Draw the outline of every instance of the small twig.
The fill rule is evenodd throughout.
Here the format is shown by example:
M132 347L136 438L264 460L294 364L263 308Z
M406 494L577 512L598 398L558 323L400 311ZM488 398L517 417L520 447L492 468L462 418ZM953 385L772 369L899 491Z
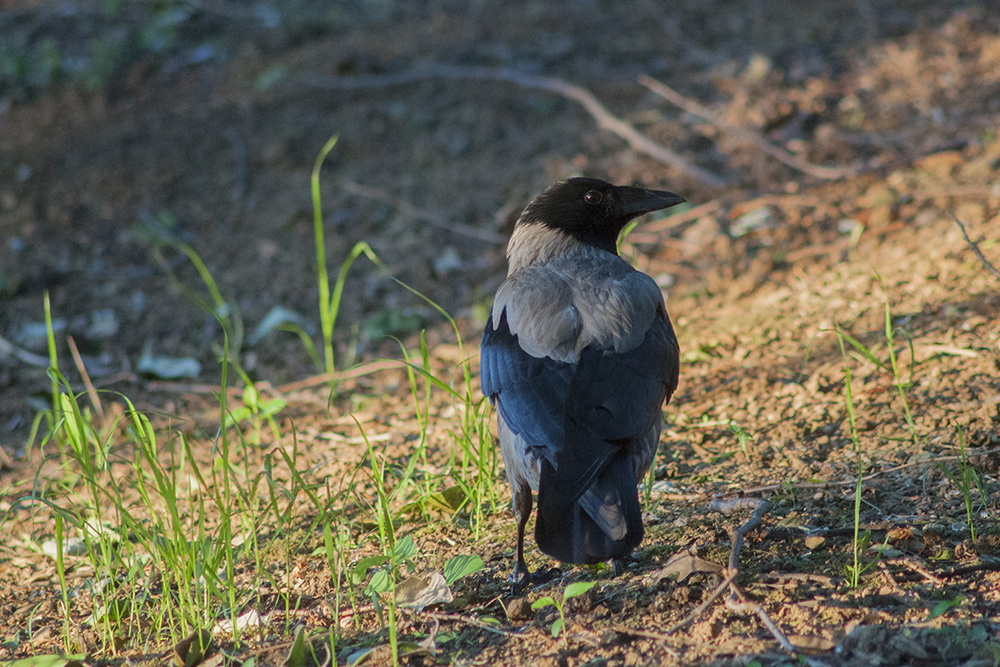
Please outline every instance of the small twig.
M967 186L954 185L934 189L918 191L908 195L911 200L918 201L924 201L937 198L995 198L1000 196L1000 187L996 186L966 185Z
M728 124L717 119L710 109L688 98L666 85L646 75L640 75L638 82L677 106L714 125L721 130L755 146L768 155L795 169L812 176L827 180L839 179L852 174L854 170L849 168L834 168L812 164L769 142L760 134L744 128Z
M668 628L664 634L670 635L686 626L701 615L729 586L735 579L738 574L738 570L727 570L725 579L717 586L710 596L706 599L696 608L684 618Z
M727 500L715 499L710 504L710 508L728 515L737 510L753 508L753 512L746 522L735 528L729 530L732 543L730 555L730 570L734 572L738 571L739 556L744 538L747 533L762 524L763 517L769 509L770 505L766 500L755 498L741 497ZM727 607L735 611L756 613L764 625L784 649L792 653L796 650L760 604L750 600L734 580L731 580L728 587L732 594L727 600Z
M623 634L650 639L658 641L667 641L669 638L669 633L661 633L644 630L640 630L618 625L613 625L610 629ZM680 657L680 654L669 646L661 646L660 648L668 653L676 659Z
M757 614L761 621L772 635L785 650L791 653L795 654L796 650L784 634L769 616L763 606L758 603L751 601L734 581L730 586L733 596L727 600L727 607L735 611L751 611Z
M902 588L899 583L893 575L889 568L889 563L878 559L877 565L888 582L889 587L893 590L893 595L903 604L909 607L914 607L920 603L919 596L912 591L908 591Z
M347 369L343 372L323 373L277 387L277 391L282 394L322 385L330 382L356 378L376 372L388 370L401 370L404 366L404 362L395 360L378 360Z
M743 490L744 493L760 493L780 490L785 488L806 489L821 489L833 486L854 486L859 481L855 478L841 481L784 483L751 488ZM936 463L959 460L959 456L949 455L927 460L910 462L868 474L862 477L861 481L866 482L886 474L910 467L924 466ZM1000 452L1000 448L979 452L975 452L975 456L982 456ZM981 405L981 402L976 404Z
M429 616L433 619L438 620L448 620L466 623L503 636L515 637L523 639L528 639L528 634L511 631L496 627L472 617L454 614L430 611L425 611L420 616Z
M901 592L902 590L899 584L890 571L887 562L878 559L877 565L890 586L897 592Z
M770 506L766 500L747 497L741 497L727 500L715 499L710 504L710 509L729 515L737 510L754 508L751 516L744 524L729 530L732 544L729 562L729 567L734 570L738 570L739 562L739 556L745 534L761 525L763 517L769 510Z
M237 210L242 207L246 191L247 177L247 152L246 145L239 133L234 127L229 126L224 129L224 134L232 146L234 162L234 182L231 194L231 201L236 205Z
M29 352L18 347L0 335L0 354L5 354L13 356L20 361L27 364L43 368L49 367L49 359L45 357Z
M978 572L995 571L1000 571L1000 561L991 561L989 562L981 562L973 565L959 566L938 572L936 575L942 578L950 578L962 576Z
M619 136L635 150L668 165L689 176L711 187L722 187L727 181L714 174L691 164L669 149L641 134L630 125L612 114L586 89L557 78L537 76L507 68L470 67L440 65L395 74L339 77L309 73L303 76L304 84L323 89L352 90L400 85L432 78L455 79L480 79L501 81L525 87L539 89L557 93L578 103L596 120L599 126Z
M89 398L102 423L105 417L102 405L97 392L90 378L74 340L73 336L67 336L67 343L77 369L80 374Z
M983 265L987 270L991 274L998 279L1000 279L1000 271L984 256L976 242L972 241L968 234L964 225L954 213L950 215L959 227L966 242Z
M382 190L372 187L363 185L342 177L338 182L343 189L355 195L382 202L398 210L405 216L420 220L432 226L457 234L473 238L493 244L506 245L507 241L506 237L491 231L478 228L449 220L435 213L419 209L406 201L392 196Z
M720 208L721 204L719 200L713 200L678 213L669 215L661 219L651 221L643 225L629 236L630 239L639 232L646 233L667 231L687 222L696 219L714 212Z
M940 578L913 558L896 558L886 561L888 564L904 566L926 579L930 583L936 585L940 585L944 583ZM883 561L879 561L880 567Z

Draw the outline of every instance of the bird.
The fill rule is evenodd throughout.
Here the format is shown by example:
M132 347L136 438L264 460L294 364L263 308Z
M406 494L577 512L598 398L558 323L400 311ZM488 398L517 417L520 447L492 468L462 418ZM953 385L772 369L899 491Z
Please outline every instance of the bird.
M480 388L496 409L498 438L517 522L516 561L510 579L517 588L532 579L524 557L525 530L532 511L533 493L538 495L534 538L541 552L570 565L612 561L616 574L644 537L637 483L652 465L659 442L663 407L678 387L679 345L657 283L618 255L618 237L626 225L638 216L685 202L678 194L632 186L617 186L597 178L573 177L551 185L529 203L517 219L506 249L508 273L497 291L481 341Z

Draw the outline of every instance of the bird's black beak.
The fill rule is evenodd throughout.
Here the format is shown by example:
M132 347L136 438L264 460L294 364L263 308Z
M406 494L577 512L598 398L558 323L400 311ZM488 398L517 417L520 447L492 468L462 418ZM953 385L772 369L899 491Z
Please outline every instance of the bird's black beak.
M631 186L616 186L613 195L616 211L626 217L631 218L654 211L668 208L687 201L682 197L672 192L645 189Z

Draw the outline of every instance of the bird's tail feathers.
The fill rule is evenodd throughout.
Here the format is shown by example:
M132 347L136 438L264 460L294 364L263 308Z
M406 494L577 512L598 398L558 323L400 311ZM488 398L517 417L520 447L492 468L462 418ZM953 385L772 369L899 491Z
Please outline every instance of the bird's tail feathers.
M561 561L569 563L595 563L628 556L640 543L643 537L643 529L634 464L623 454L613 458L599 474L590 487L571 505L548 501L545 486L540 484L535 534L537 544L543 552ZM558 498L557 489L552 494Z

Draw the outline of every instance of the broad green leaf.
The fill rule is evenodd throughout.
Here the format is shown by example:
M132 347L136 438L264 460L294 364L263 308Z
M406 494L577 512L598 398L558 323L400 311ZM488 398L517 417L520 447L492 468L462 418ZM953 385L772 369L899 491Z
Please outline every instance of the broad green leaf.
M197 630L174 646L172 660L177 667L193 667L204 661L205 655L211 650L213 637L210 631L206 629Z
M391 585L391 574L386 570L379 570L373 575L371 580L364 591L367 595L378 594L388 591Z
M307 667L308 663L307 658L307 650L305 638L306 634L304 625L299 625L295 630L293 642L288 654L285 659L283 665L286 667Z
M566 587L563 598L566 600L584 593L596 585L598 582L575 582Z
M959 595L951 600L945 600L936 604L930 612L926 620L929 621L942 615L951 609L960 605L965 601L966 597L963 595Z
M420 610L427 606L454 601L454 597L443 575L439 572L434 571L424 576L414 575L396 585L396 603L401 606L409 607Z
M459 579L482 569L484 566L482 559L477 555L458 555L448 560L444 566L443 573L446 581L450 585Z
M264 403L261 407L261 414L266 417L275 415L287 406L287 401L280 398L274 398Z
M547 596L540 598L533 603L532 602L531 609L536 610L548 606L554 606L556 605L555 601L552 597Z
M351 574L352 583L356 584L360 584L367 575L369 569L383 564L388 561L388 557L383 555L373 556L364 558L352 569Z
M396 560L406 560L414 557L417 553L417 548L411 537L408 535L395 543L393 551Z
M558 637L564 626L564 622L562 617L554 622L551 628L551 633L554 638L558 638Z
M347 656L347 666L352 667L362 664L378 647L368 647L355 651Z
M85 654L59 655L50 654L48 655L40 655L8 662L0 662L0 667L83 667L86 665L85 660Z
M133 611L133 602L130 598L121 597L110 600L107 604L97 605L84 622L94 627L101 623L106 621L114 623L120 622L124 618L130 615Z

